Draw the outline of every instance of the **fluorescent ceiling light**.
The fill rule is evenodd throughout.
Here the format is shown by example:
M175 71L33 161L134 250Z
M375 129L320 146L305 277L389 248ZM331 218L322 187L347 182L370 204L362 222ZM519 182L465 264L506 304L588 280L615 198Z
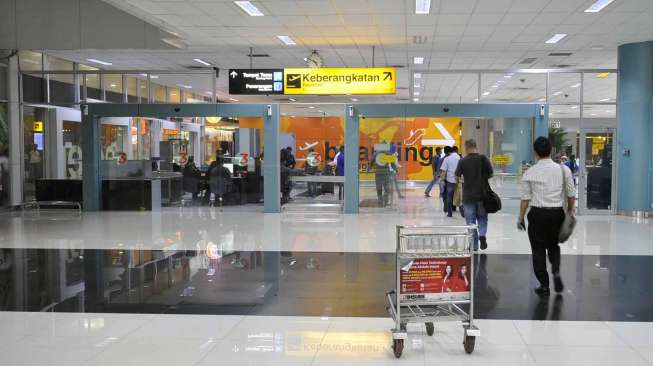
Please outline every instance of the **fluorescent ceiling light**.
M420 93L416 91L414 92L414 96L420 96Z
M211 64L203 60L198 58L194 58L193 60L198 63L202 64L206 66L211 66Z
M609 98L603 98L605 99L601 99L600 102L606 102L612 100Z
M290 36L284 35L278 35L277 38L282 41L285 45L296 45L296 43Z
M577 88L581 86L581 83L577 83L570 86L572 88Z
M546 101L546 98L541 98L537 101L543 102Z
M505 77L503 78L508 78L506 79L512 78L514 74L508 74L503 76Z
M158 79L159 77L160 76L154 75L150 75L150 79ZM147 77L148 74L142 73L140 74L138 74L144 77Z
M595 13L599 12L612 3L615 0L597 0L588 8L583 12L590 13Z
M571 109L576 109L579 107L577 106L571 106Z
M485 92L481 95L486 96L487 96L491 93L488 91Z
M431 0L415 0L415 14L429 14L430 12Z
M356 102L360 100L356 98L351 98L351 101Z
M423 64L424 62L424 57L419 57L415 56L413 60L414 64L419 65Z
M292 98L290 98L288 99L292 102L296 102L296 99Z
M421 73L415 73L414 76L415 79L421 79L422 75Z
M553 95L556 96L560 95L564 92L560 91L556 91L558 92L554 92Z
M110 84L110 87L115 88L118 86L115 84Z
M493 85L490 87L494 88L498 88L500 86L496 85Z
M557 43L567 36L567 34L555 34L555 35L548 39L545 43L550 44L555 44Z
M310 109L314 109L316 107L312 106L307 107Z
M421 84L416 83L415 85L414 83L414 88L420 88L421 86Z
M179 86L186 89L191 89L192 87L193 86L181 84L176 84Z
M234 102L238 102L239 100L233 98L229 98L229 100Z
M206 91L205 94L211 95L214 93L211 91Z
M99 64L107 66L111 66L113 64L110 62L104 61L92 58L87 58L87 62L88 61Z
M233 2L249 15L252 16L264 16L264 14L254 5L249 1L235 1Z
M413 102L419 102L419 98L413 98Z

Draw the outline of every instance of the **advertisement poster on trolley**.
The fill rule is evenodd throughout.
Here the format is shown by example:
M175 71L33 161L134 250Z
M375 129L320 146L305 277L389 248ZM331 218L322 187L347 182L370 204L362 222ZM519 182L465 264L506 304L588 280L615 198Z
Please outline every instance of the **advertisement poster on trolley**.
M470 257L440 257L438 258L426 258L406 259L402 260L400 271L400 288L402 301L418 301L422 300L437 301L467 300L470 298L471 276Z

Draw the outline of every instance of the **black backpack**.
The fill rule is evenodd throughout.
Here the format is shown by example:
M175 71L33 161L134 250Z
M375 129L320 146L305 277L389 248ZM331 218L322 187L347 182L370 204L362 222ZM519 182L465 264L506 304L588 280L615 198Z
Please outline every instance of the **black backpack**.
M499 196L491 189L489 182L489 173L483 168L483 175L484 181L483 190L483 205L485 210L487 214L495 213L501 210L502 206L501 200ZM485 161L489 164L488 158L483 155L484 162L483 167L486 166Z

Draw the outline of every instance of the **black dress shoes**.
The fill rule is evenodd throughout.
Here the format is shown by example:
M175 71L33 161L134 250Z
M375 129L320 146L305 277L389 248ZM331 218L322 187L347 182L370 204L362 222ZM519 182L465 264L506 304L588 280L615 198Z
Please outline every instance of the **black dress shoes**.
M534 290L534 291L538 296L543 297L549 297L550 295L550 289L545 287L540 286L535 289Z

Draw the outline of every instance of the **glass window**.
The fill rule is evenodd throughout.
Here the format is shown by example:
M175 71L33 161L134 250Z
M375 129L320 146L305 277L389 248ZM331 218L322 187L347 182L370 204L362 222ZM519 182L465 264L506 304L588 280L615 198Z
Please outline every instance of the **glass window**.
M478 88L478 74L421 74L421 77L414 77L413 94L410 98L417 98L420 102L433 103L447 102L452 103L472 103L477 102Z
M534 103L546 101L546 74L525 74L508 73L506 74L481 74L481 102L500 102L504 103L521 102L529 102Z
M159 84L153 83L152 84L153 101L157 103L166 103L166 87Z
M0 207L9 205L9 186L10 182L9 171L9 137L7 113L7 103L0 103Z
M78 179L82 178L82 161L81 128L81 122L63 121L63 131L62 138L64 150L64 158L65 162L64 169L64 176L67 178Z
M102 100L102 93L99 74L87 74L84 76L86 84L86 98L91 99L98 100ZM95 71L99 70L99 69L85 65L79 63L78 68L81 71ZM83 92L81 92L79 97L84 98ZM80 86L83 90L83 81Z
M581 123L580 114L580 105L549 105L549 138L551 138L553 146L553 156L555 157L563 154L569 156L574 155L578 156L579 148L579 141L577 138L577 132L579 131Z
M103 119L102 124L101 138L102 156L102 160L119 160L122 153L129 154L131 155L132 151L129 147L131 144L131 139L128 126L129 125L124 123L123 118L113 120L111 119ZM129 159L129 155L125 156Z
M605 73L585 73L583 83L583 103L616 103L617 91L617 74L604 72Z
M147 79L141 78L138 79L138 86L140 99L140 103L148 103L149 101L149 90L147 84Z
M167 90L167 99L169 103L180 103L181 97L179 88L168 87Z
M106 94L106 101L114 103L124 103L123 95L122 74L104 74L104 87Z
M71 74L48 74L50 102L52 104L67 105L71 105L77 102L75 95L75 78L72 72L75 70L72 62L51 56L47 56L45 65L47 70L58 71L70 71Z
M42 53L36 52L21 50L23 51L19 51L19 64L21 71L43 71L42 64Z
M617 128L616 105L597 105L585 104L583 107L583 119L582 128L591 128L595 127L600 128Z
M47 123L47 108L29 107L25 106L23 110L23 126L24 166L25 170L24 175L23 193L25 201L30 201L36 199L36 186L40 179L45 178L45 156L46 152L45 141L45 134Z
M551 73L549 76L549 104L576 104L580 103L581 81L581 76L577 73Z
M22 80L23 88L22 92L23 102L38 103L46 103L46 93L45 80L43 74L40 73L43 69L42 64L42 54L37 52L27 51L19 51L19 65L21 72L32 71L38 71L39 73L22 73Z
M137 103L139 102L138 91L139 93L138 86L138 80L136 77L132 76L127 76L126 79L125 77L126 81L127 99L128 103Z

